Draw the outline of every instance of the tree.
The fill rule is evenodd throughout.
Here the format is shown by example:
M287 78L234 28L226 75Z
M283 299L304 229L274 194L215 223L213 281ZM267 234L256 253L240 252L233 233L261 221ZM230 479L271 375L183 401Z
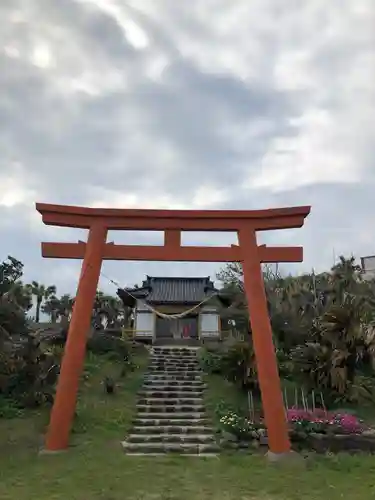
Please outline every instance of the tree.
M15 258L8 256L7 260L0 264L0 340L16 334L23 334L27 330L26 321L26 316L25 311L29 309L31 305L31 301L20 279L23 273L23 264Z
M131 312L130 308L125 308L121 300L117 297L106 295L102 291L97 291L94 304L92 321L94 328L98 329L107 328L118 328L122 326L126 326L129 319L129 315Z
M37 324L40 320L40 313L42 304L44 300L48 300L52 296L56 294L56 287L53 285L47 287L41 283L40 285L37 281L33 281L29 286L32 295L36 297L36 305L35 312L36 310L35 318Z
M56 295L52 295L46 300L41 309L43 313L49 315L52 323L55 323L59 320L65 321L69 321L70 319L74 303L73 297L69 294L64 294L59 299Z

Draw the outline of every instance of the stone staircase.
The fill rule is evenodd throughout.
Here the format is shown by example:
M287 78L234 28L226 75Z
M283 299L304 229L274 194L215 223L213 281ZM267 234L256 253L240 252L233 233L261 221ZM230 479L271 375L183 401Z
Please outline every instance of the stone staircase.
M167 453L200 456L215 456L219 449L216 443L212 428L205 412L203 397L204 385L196 356L196 349L171 346L161 346L152 348L150 365L140 392L137 407L137 415L132 430L126 441L121 444L128 455L163 455Z

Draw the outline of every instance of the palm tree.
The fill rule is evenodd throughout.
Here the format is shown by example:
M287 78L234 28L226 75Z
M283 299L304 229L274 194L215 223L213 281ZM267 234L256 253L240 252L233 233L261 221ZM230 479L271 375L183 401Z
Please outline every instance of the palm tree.
M27 285L32 295L36 297L36 307L35 312L36 310L35 319L36 323L39 323L40 319L40 314L41 308L43 301L48 300L51 296L56 294L56 286L52 285L46 287L46 286L35 281L32 281L31 285Z
M122 302L119 298L107 295L100 291L97 291L93 309L93 317L92 319L93 325L96 329L100 329L104 327L117 328L121 326L121 324L128 320L127 313L124 309Z
M41 307L42 312L50 317L51 323L56 323L59 316L60 302L60 301L55 295L51 295L44 303Z

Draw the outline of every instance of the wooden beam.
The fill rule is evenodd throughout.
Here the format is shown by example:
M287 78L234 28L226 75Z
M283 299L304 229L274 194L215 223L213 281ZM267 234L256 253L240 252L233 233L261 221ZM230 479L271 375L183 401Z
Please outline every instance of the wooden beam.
M124 209L95 209L84 207L74 207L36 203L36 208L42 215L43 222L47 225L65 227L88 228L96 221L104 222L108 229L117 230L153 230L162 231L166 230L195 231L237 231L244 223L256 230L270 230L302 227L305 219L311 208L307 206L254 211L241 211L231 210L227 211L217 210L206 211L188 210L146 210Z
M63 214L47 213L43 215L43 224L55 226L81 228L88 229L97 221L104 222L108 230L128 230L151 231L177 230L188 231L196 231L235 232L245 224L242 220L233 218L213 219L194 218L188 219L163 218L157 219L152 218L116 217L101 220L90 216L63 215ZM303 226L305 216L294 215L289 217L262 218L250 219L244 222L253 230L269 230L298 228Z
M240 262L242 258L239 246L225 247L206 247L186 246L169 248L164 246L117 245L111 244L107 244L104 251L103 258L105 260L161 261L182 261L205 262ZM64 243L42 242L42 256L46 258L54 258L83 259L86 246L84 242L74 243ZM303 247L273 247L259 246L259 255L261 262L267 263L278 262L301 262L303 259Z
M36 209L40 214L51 213L66 215L88 216L96 218L110 218L115 217L156 219L165 218L188 219L196 218L201 219L254 219L258 218L262 219L267 218L281 217L302 215L306 217L310 212L310 206L300 206L258 210L182 210L152 209L124 209L102 208L94 208L77 206L36 203Z

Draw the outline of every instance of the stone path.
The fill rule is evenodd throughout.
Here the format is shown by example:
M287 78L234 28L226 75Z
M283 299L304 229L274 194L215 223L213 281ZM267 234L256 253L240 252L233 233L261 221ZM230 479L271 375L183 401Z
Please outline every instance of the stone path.
M137 416L130 434L127 439L122 445L128 455L161 455L172 452L179 454L201 456L215 456L219 449L216 443L210 422L206 414L203 399L203 393L205 389L196 355L197 350L193 348L169 347L153 347L151 354L151 361L139 398L137 406Z

